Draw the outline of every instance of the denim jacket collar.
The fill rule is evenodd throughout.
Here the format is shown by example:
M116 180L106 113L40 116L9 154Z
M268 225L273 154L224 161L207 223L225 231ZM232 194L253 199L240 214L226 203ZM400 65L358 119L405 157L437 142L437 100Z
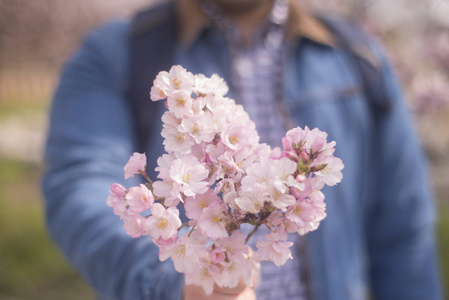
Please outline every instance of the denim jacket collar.
M290 7L287 28L287 36L289 40L307 38L323 45L332 46L334 45L334 37L330 31L315 18L303 10L295 0L290 0L289 3ZM203 13L198 4L195 0L178 0L176 3L176 12L179 22L178 21L179 27L178 31L180 35L180 44L184 47L189 48L198 37L203 30L211 25L210 21L207 16Z

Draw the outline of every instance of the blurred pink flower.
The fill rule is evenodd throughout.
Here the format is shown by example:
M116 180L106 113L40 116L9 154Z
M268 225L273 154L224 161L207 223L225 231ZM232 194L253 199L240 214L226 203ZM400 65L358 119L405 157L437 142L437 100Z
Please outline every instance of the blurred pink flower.
M434 75L423 77L425 76L418 76L413 80L411 89L412 93L412 104L415 111L418 115L420 115L439 110L447 106L449 102L449 80L439 73L432 74Z

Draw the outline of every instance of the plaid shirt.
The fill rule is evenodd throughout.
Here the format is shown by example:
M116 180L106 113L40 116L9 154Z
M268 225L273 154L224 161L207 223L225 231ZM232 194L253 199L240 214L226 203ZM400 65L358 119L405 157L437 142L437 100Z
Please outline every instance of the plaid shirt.
M282 78L283 60L285 49L285 25L288 14L288 2L283 0L277 0L266 23L257 30L250 41L243 42L238 30L225 16L221 15L217 7L212 6L210 2L200 2L203 10L224 34L227 40L231 56L231 81L235 100L242 105L255 123L260 137L260 142L275 146L281 146L281 139L285 134L285 129L281 115L278 110L276 103L282 96ZM305 299L305 293L304 286L301 282L301 269L299 256L299 235L290 233L289 240L295 243L292 250L293 259L288 260L285 265L278 267L271 262L263 261L261 269L259 283L256 288L257 298L261 300L281 299L286 300L294 299L298 300ZM263 239L265 234L271 232L266 228L260 228L248 242L253 248L257 240Z

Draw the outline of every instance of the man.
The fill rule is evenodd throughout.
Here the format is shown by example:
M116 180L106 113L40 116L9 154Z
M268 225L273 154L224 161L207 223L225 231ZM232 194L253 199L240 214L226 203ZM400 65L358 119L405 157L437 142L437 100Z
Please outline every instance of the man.
M293 259L280 269L268 264L262 266L259 282L255 288L242 286L235 290L218 289L208 298L195 286L184 286L182 275L177 273L170 262L160 263L157 254L158 250L149 238L132 239L125 234L121 222L105 204L110 183L123 181L123 165L140 144L130 97L138 90L137 81L148 81L148 91L154 78L136 75L133 48L130 23L111 23L92 33L66 67L54 100L46 155L49 165L43 184L46 197L48 223L52 235L72 263L105 299L255 299L291 299L344 300L351 299L440 299L435 260L433 225L434 217L431 198L421 152L414 137L397 83L382 53L374 43L370 42L370 49L361 53L380 68L390 105L389 111L375 112L364 89L359 71L339 41L323 24L297 7L295 1L269 0L183 0L169 6L169 24L176 24L176 43L164 48L156 42L154 56L145 58L151 63L157 62L160 51L174 51L173 64L180 64L193 73L218 74L231 84L230 96L243 104L255 123L263 141L277 147L287 128L298 125L325 130L337 144L337 155L345 162L344 179L338 187L326 190L327 216L318 230L301 239L294 237L297 247ZM161 138L156 134L152 134L144 149L149 156L148 169L153 170L158 156L163 152Z

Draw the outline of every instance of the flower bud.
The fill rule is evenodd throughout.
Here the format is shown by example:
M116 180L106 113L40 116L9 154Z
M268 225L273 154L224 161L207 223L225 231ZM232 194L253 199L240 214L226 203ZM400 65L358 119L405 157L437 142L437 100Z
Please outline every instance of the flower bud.
M313 167L311 169L312 172L317 172L323 170L325 167L326 169L327 164L325 162L324 164L320 164Z
M296 177L296 179L297 181L302 183L303 182L306 180L306 176L303 174L298 174Z
M286 157L293 161L298 162L299 159L295 152L291 151L284 151L283 153L285 157Z
M302 150L300 154L300 157L303 164L307 164L309 160L309 156L306 152L305 150Z

